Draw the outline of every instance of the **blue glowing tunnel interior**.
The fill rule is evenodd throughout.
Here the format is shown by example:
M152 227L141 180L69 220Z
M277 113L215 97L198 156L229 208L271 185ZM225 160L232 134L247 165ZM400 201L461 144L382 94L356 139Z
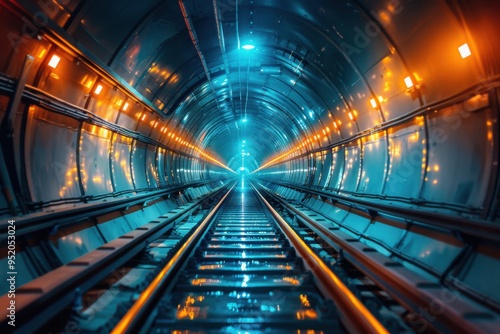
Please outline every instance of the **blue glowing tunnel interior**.
M286 194L293 186L320 190L342 199L432 213L466 223L478 221L489 226L499 223L498 190L500 49L497 22L498 5L496 1L394 0L192 0L94 1L72 0L9 0L0 4L0 109L2 157L0 208L2 217L26 216L113 197L132 196L201 180L226 180L243 174L270 185L277 193ZM452 259L460 249L422 237L413 241L426 247L407 246L417 259L437 254L427 265L443 270L437 263L439 256ZM488 267L488 260L478 263L478 272ZM480 282L477 289L493 293ZM22 98L15 98L21 85Z
M346 195L392 196L403 201L419 201L480 215L492 215L496 177L496 95L490 93L497 77L496 44L488 35L495 27L487 2L447 1L261 1L255 0L107 2L67 0L55 2L14 1L1 11L3 28L0 67L7 77L19 78L26 55L34 56L25 77L28 86L77 109L74 114L53 112L64 108L37 102L28 105L28 119L11 118L13 128L17 126L13 150L25 171L24 184L30 200L43 202L134 189L154 188L183 180L202 178L203 171L218 173L248 173L285 181L328 188ZM2 112L9 107L7 96L0 99ZM156 167L173 162L171 167Z

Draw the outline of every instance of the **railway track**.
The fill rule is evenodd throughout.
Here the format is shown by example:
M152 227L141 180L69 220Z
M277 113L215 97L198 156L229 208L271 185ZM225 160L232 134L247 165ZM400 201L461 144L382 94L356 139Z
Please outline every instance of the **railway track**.
M277 216L257 191L240 184L216 213L203 233L203 224L199 228L199 239L194 233L191 242L196 244L189 253L176 259L176 265L181 258L183 263L175 274L175 279L169 282L166 275L148 287L114 329L113 333L131 332L182 333L320 333L346 332L350 330L384 333L385 329L330 270L315 255L284 221ZM323 277L316 277L318 270L310 271L322 265ZM163 272L173 271L170 262Z
M89 277L79 276L66 281L59 274L60 281L51 283L65 288L60 291L54 287L53 293L40 282L31 283L33 288L25 287L27 298L32 293L42 293L41 297L31 299L25 306L25 315L36 309L41 316L19 318L19 332L56 333L255 333L340 333L344 332L387 333L386 329L290 226L251 185L240 181L215 202L210 209L183 216L183 220L147 239L147 246L125 261L96 283L83 282ZM152 228L149 224L116 241L121 243L132 240L132 235L145 232ZM73 271L88 263L80 259L62 270ZM119 246L107 245L95 252L118 252ZM63 303L58 306L54 298L59 295Z
M343 206L327 205L325 210L319 210L317 204L323 202L322 198L311 201L312 205L293 199L293 191L289 198L283 197L261 183L255 184L282 216L289 217L288 222L316 252L337 274L372 312L391 332L398 333L408 332L417 333L491 333L498 332L498 324L500 320L498 309L493 305L489 307L466 295L466 290L459 290L460 282L449 282L443 277L427 275L404 263L406 258L403 254L388 256L386 251L378 251L373 247L379 247L375 239L370 239L369 233L364 233L363 224L342 223L335 219L336 215L324 213ZM379 216L368 208L359 207L349 209L352 215L360 218L373 215L371 225L386 226L398 223L396 217Z
M425 304L429 290L437 287L409 281L400 266L390 263L383 268L376 268L374 263L381 255L349 238L342 239L342 233L332 234L315 221L316 214L298 207L294 207L275 197L263 187L240 181L217 195L211 207L188 214L175 211L164 216L182 216L182 220L161 228L162 232L152 233L158 222L144 226L114 242L123 243L139 237L138 232L152 234L146 240L148 246L128 256L126 261L115 256L122 263L97 283L85 284L82 277L63 283L66 302L65 307L55 307L54 298L48 299L46 319L27 320L20 332L59 333L172 333L178 334L253 333L399 333L419 331L408 319L408 311ZM463 319L451 325L455 304L443 309L444 322L437 327L430 326L423 332L433 332L460 326L476 328ZM40 301L35 298L26 310L41 310ZM109 245L97 251L119 252L119 245ZM69 267L74 270L86 262L80 260ZM25 289L27 296L45 289ZM415 296L411 302L407 300L411 295ZM186 212L194 210L187 205Z

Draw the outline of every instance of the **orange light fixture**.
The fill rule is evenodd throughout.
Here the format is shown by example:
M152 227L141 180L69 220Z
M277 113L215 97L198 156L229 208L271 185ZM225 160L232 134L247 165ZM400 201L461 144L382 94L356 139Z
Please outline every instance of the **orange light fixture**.
M51 67L55 69L58 65L61 59L62 58L56 55L53 55L48 64Z
M103 86L99 84L94 91L95 95L99 95L102 91L103 90Z
M464 59L468 57L472 54L470 49L467 43L463 43L458 49L459 52L462 58Z
M42 59L45 55L47 51L48 50L44 48L39 52L38 57L38 59Z
M128 101L127 103L125 103L123 107L123 111L126 111L128 109L129 105Z
M412 88L414 85L414 84L411 77L409 76L407 76L404 80L405 84L408 89Z

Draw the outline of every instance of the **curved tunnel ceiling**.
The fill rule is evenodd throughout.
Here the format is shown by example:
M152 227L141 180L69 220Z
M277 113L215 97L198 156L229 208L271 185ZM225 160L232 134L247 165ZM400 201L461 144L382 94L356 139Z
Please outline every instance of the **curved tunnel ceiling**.
M404 115L422 106L447 97L483 77L482 60L475 58L463 65L456 48L467 41L474 50L481 41L474 41L463 19L464 2L383 0L315 1L256 0L116 1L102 1L74 2L73 14L63 27L90 53L104 63L122 79L162 111L171 128L186 131L201 147L214 152L235 171L245 161L249 170L254 170L276 156L301 143L306 150L330 145ZM409 92L408 81L425 89ZM452 76L455 71L461 72L462 85ZM437 68L440 75L432 76Z

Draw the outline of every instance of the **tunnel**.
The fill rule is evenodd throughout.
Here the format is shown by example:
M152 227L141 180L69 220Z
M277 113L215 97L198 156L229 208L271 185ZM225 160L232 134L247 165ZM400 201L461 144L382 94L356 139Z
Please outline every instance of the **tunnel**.
M462 332L493 333L500 329L500 184L499 180L500 44L499 2L494 0L139 0L4 0L0 4L0 243L2 332L103 333L117 327L111 315L92 322L82 315L103 297L111 274L118 283L126 270L118 269L146 248L169 259L195 231L194 219L206 219L225 193L235 192L223 207L245 203L269 203L271 215L295 229L304 242L327 247L323 251L313 248L313 255L323 259L362 303L389 332L408 333ZM329 322L331 309L339 309L339 325L347 332L365 332L343 316L337 300L334 306L322 306L324 327L294 327L296 322L313 320L312 311L297 312L290 324L273 331L273 322L261 319L271 306L261 306L258 318L245 318L244 310L230 327L170 327L159 333L337 333ZM153 232L152 223L161 225L162 233L181 234L165 253L157 253L159 232ZM133 302L117 307L114 294L102 312L122 316ZM150 268L144 263L126 273ZM311 303L300 294L302 309ZM257 191L255 202L244 191ZM309 268L315 282L318 268Z

